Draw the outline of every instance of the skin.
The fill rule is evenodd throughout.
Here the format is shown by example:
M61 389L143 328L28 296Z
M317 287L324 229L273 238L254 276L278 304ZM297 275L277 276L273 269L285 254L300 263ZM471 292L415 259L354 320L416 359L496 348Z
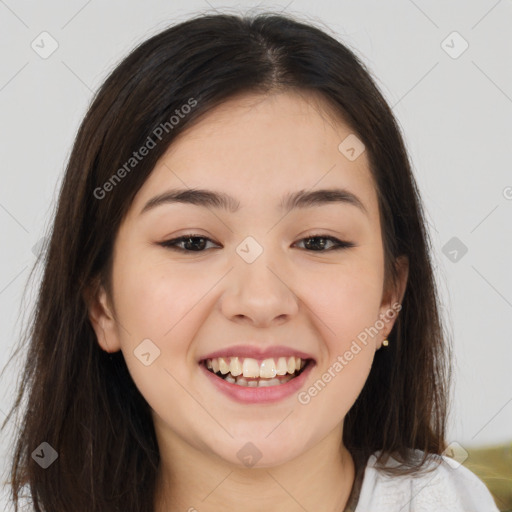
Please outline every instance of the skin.
M197 510L204 512L241 508L247 512L269 510L334 512L343 510L354 480L354 462L342 441L344 418L364 386L376 351L391 330L396 316L367 343L306 406L298 402L296 394L273 404L240 404L219 393L199 369L197 359L218 349L252 341L263 346L286 345L311 354L317 362L302 390L307 390L348 349L357 336L403 299L408 273L407 260L399 260L400 279L395 288L384 290L384 259L377 197L365 151L352 162L337 147L353 131L341 120L329 115L320 97L287 92L264 96L251 94L235 97L213 110L176 139L137 194L115 240L112 301L101 287L89 313L101 348L108 352L122 351L135 384L151 407L162 461L158 478L155 512ZM157 194L174 187L185 188L201 187L229 193L241 203L237 213L182 203L166 204L140 214L145 203ZM285 215L276 209L282 197L289 192L344 186L359 197L369 214L349 204L335 203L293 211ZM190 250L183 254L157 244L191 232L212 239L202 252ZM335 250L329 241L323 251L308 248L306 238L318 233L354 243L355 247ZM237 254L236 247L249 235L265 250L251 265ZM132 352L147 337L160 348L160 356L147 367ZM253 467L243 466L236 453L250 440L263 456Z

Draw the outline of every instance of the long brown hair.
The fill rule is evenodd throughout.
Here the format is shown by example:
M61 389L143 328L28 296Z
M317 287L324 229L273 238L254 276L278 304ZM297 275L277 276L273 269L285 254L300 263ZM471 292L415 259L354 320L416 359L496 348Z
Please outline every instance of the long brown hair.
M444 449L449 386L450 347L441 321L424 214L400 130L389 107L361 60L350 49L309 21L267 12L252 16L202 14L167 29L137 46L111 73L96 94L79 129L68 162L47 247L40 259L44 267L35 307L22 339L27 340L27 353L14 404L2 430L15 410L19 416L23 399L27 405L17 426L9 484L17 512L19 492L26 486L36 511L56 512L152 511L159 454L149 407L132 380L121 352L109 354L100 349L88 316L89 291L100 282L111 292L112 249L118 228L135 195L175 137L210 110L238 93L294 90L319 94L327 101L334 115L346 122L365 145L378 195L385 260L386 282L397 280L396 257L406 255L409 260L409 277L402 308L389 337L389 348L377 351L367 383L345 418L343 440L349 451L367 456L380 449L382 457L393 453L404 463L394 473L420 471L428 453L440 454ZM45 441L59 453L57 461L44 470L31 455ZM142 159L132 160L134 151L149 144L149 137L155 144ZM413 459L413 449L424 450L426 456L420 461Z

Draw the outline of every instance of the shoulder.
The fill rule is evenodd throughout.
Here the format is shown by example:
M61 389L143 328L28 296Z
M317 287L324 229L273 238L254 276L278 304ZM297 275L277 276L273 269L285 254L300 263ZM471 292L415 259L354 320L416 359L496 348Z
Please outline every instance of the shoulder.
M388 475L381 470L375 467L376 459L380 452L375 452L368 460L365 470L359 499L356 508L356 512L393 512L397 511L406 512L440 512L444 511L457 512L499 512L492 496L483 482L465 466L457 464L454 460L445 456L435 455L430 455L422 471L413 475L395 476ZM391 456L384 465L388 467L398 466L399 462ZM421 458L424 453L420 450L414 450L416 456Z

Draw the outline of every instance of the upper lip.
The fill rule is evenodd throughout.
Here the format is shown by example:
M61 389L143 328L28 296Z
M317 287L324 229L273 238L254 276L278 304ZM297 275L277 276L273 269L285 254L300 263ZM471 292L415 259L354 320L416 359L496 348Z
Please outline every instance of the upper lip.
M200 358L199 362L209 359L224 357L241 357L258 359L262 359L291 356L298 357L302 359L314 359L311 355L293 348L281 345L263 348L261 346L247 345L236 345L224 348L210 353Z

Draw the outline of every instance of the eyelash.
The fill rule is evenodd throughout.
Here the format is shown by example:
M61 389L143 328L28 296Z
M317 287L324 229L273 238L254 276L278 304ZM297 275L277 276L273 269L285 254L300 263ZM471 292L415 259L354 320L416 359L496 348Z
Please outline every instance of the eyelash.
M191 239L198 238L214 243L210 238L198 234L190 233L177 238L161 242L159 245L169 249L184 253L196 253L205 252L205 249L197 251L189 250L179 247L175 244ZM355 247L354 243L342 241L334 237L320 234L314 234L299 240L299 241L315 239L324 239L332 242L336 245L330 249L324 250L310 250L304 249L310 252L322 253Z

